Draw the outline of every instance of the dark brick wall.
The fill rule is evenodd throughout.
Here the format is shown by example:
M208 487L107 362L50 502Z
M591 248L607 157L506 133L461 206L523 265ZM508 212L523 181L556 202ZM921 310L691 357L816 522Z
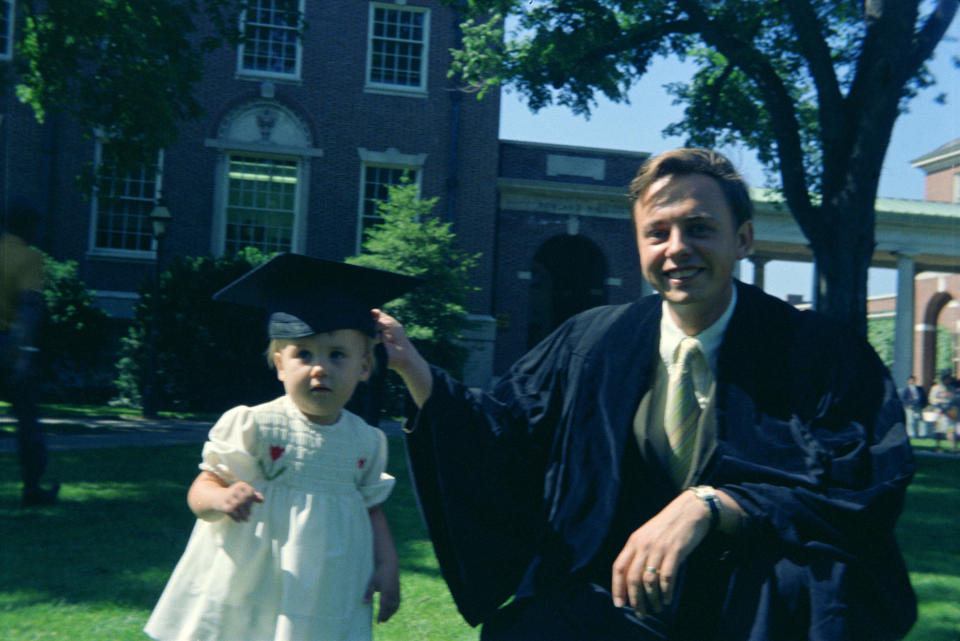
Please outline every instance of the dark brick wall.
M309 163L308 204L305 246L307 253L339 260L355 252L361 173L360 147L382 152L392 147L406 154L428 154L422 176L423 197L440 197L435 211L453 222L465 250L484 253L475 277L482 291L471 300L471 312L488 313L491 307L492 246L495 215L499 98L496 94L481 101L455 92L447 75L450 48L456 46L456 14L443 3L433 0L412 1L405 6L430 8L428 94L424 97L364 92L369 3L350 0L306 4L308 27L304 37L300 81L271 80L275 86L275 100L297 114L307 125L322 156L305 161ZM1 107L5 114L0 140L4 150L0 163L5 179L0 186L0 195L25 195L35 200L44 212L42 247L58 258L79 260L83 278L92 289L135 291L152 269L152 261L89 257L90 205L74 182L84 164L93 161L94 143L63 118L50 118L45 126L36 125L30 112L8 92ZM178 143L164 152L163 194L176 221L166 241L165 256L209 254L212 250L218 150L203 145L205 140L215 138L223 117L236 107L259 98L262 79L238 75L236 49L226 47L207 56L206 77L197 94L207 116L182 128Z

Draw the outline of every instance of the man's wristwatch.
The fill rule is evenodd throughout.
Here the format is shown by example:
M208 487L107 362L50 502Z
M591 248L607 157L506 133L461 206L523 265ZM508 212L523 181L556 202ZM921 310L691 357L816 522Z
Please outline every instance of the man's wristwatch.
M719 525L722 508L720 500L714 488L710 486L703 485L701 486L692 486L687 488L692 492L707 506L710 512L710 517L709 532L713 532Z

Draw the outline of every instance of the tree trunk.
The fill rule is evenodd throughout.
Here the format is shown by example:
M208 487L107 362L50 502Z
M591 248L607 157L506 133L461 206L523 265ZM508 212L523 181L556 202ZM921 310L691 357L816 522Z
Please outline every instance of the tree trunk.
M824 203L819 215L820 220L829 221L810 239L817 268L817 298L815 302L818 310L847 324L866 336L866 315L867 277L874 247L873 220L873 203L844 203L840 198L831 203Z

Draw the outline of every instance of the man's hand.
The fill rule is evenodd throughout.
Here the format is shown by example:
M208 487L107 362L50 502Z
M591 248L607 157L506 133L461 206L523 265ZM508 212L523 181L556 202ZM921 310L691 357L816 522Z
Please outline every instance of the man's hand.
M403 327L397 320L378 309L372 310L379 342L383 344L386 350L388 358L388 367L394 370L401 376L417 406L422 407L432 392L433 377L428 364L408 338Z
M631 534L625 546L613 564L611 593L616 607L622 607L629 603L640 616L657 613L672 602L678 572L683 563L707 535L710 525L710 511L698 497L689 491L683 491L659 513Z

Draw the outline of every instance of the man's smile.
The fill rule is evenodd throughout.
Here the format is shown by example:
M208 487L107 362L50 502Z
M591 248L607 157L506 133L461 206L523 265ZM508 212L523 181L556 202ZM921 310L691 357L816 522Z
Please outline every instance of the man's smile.
M683 268L677 268L663 271L664 273L671 281L688 281L701 272L703 268L699 267L685 267Z

